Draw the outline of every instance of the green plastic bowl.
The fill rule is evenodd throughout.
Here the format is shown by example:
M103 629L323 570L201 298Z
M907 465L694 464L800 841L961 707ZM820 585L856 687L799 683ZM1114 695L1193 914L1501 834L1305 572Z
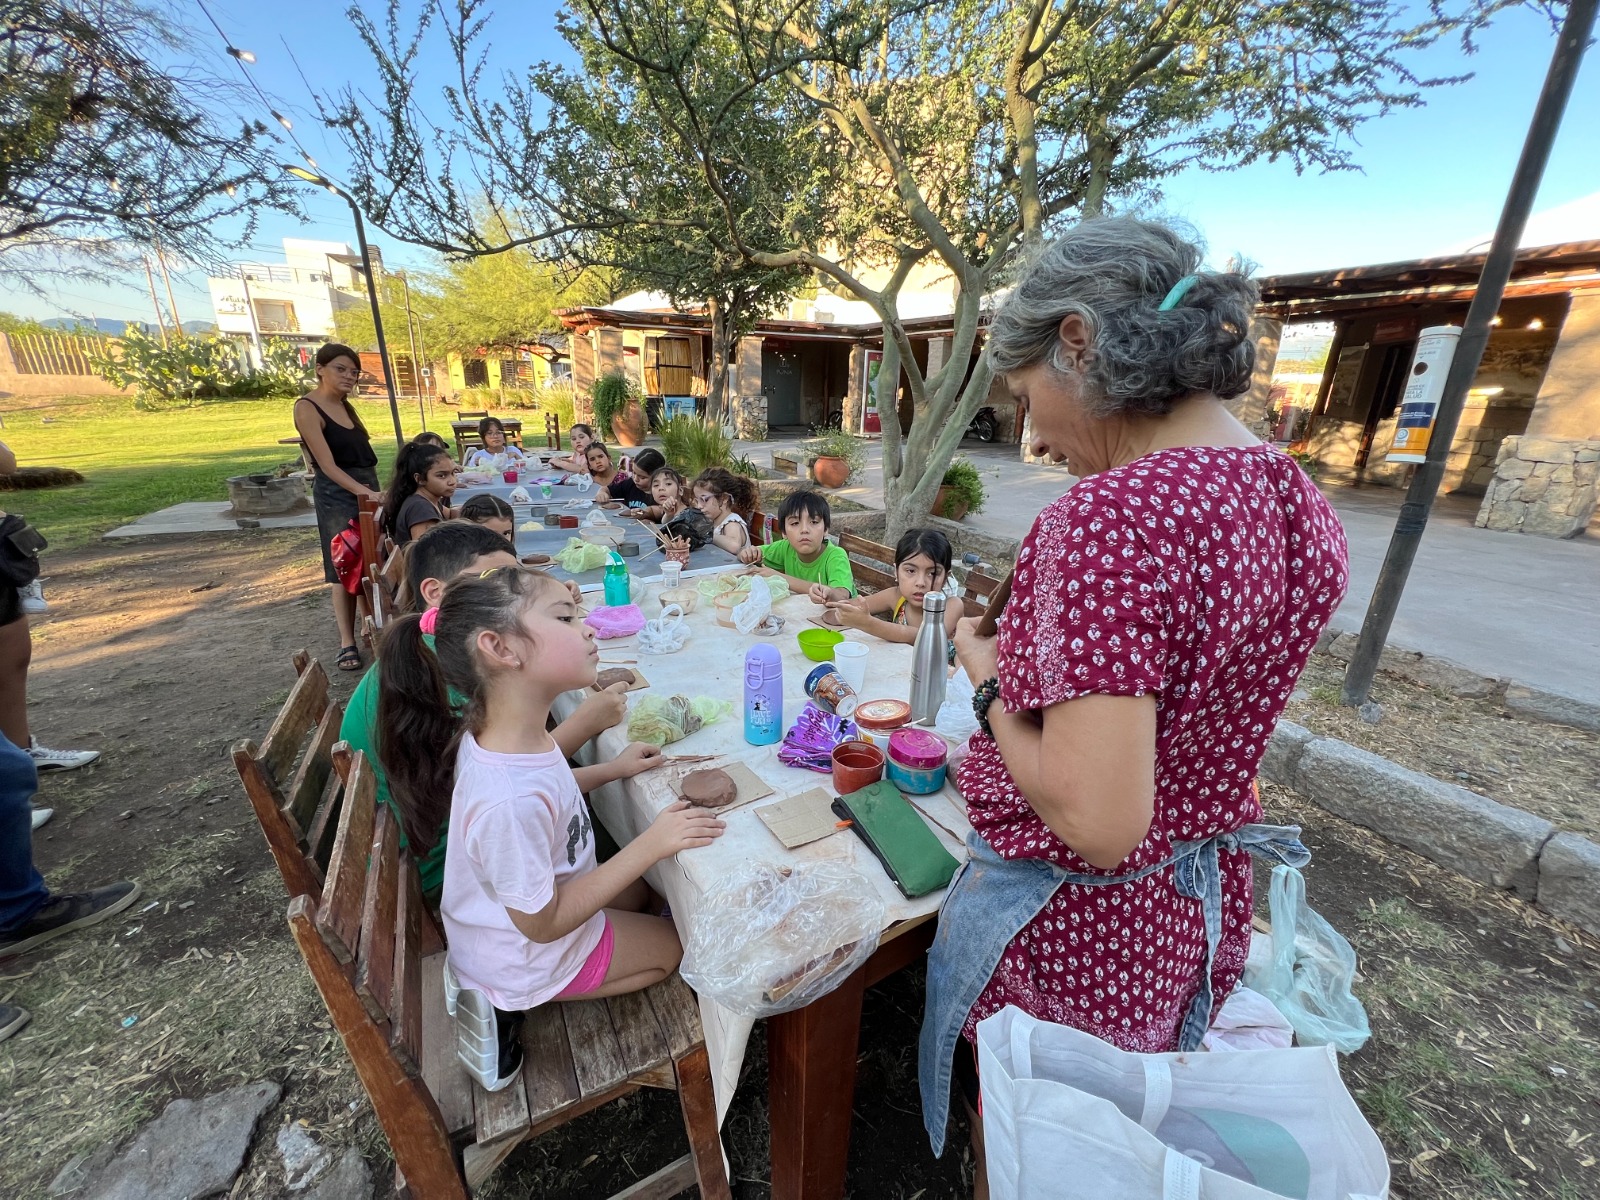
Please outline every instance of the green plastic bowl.
M803 653L808 659L818 662L827 662L831 660L834 647L844 640L843 633L817 628L808 628L797 633L797 641Z

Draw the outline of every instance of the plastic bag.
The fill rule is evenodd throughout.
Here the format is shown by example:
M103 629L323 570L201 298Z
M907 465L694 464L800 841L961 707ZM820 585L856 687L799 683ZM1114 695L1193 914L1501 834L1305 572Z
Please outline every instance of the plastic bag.
M1316 1046L1327 1044L1346 1054L1356 1052L1370 1037L1370 1026L1363 1006L1350 990L1357 966L1356 954L1346 939L1306 903L1304 877L1294 868L1283 864L1273 868L1270 890L1272 959L1264 970L1247 962L1243 984L1267 997L1290 1023L1301 1045Z
M600 568L607 562L610 548L606 546L584 541L576 536L568 539L567 546L555 555L556 562L569 573L574 575Z
M829 992L871 957L887 917L883 900L864 875L843 863L820 861L783 865L756 863L710 890L694 915L680 968L683 977L693 990L744 1016L764 1017L801 1008Z
M964 744L970 736L979 729L972 705L975 690L964 670L957 670L947 681L944 700L936 715L935 730L948 739Z
M827 774L832 770L831 756L836 745L859 738L858 726L852 721L827 712L808 701L795 723L785 734L778 755L779 760L786 765Z
M679 513L661 525L661 532L669 537L685 539L691 551L701 548L712 539L712 529L709 519L697 509L689 508Z
M1209 1051L1234 1051L1288 1049L1293 1043L1293 1031L1288 1021L1268 998L1247 987L1237 987L1224 1003L1203 1039L1203 1048Z
M596 631L596 639L605 640L629 636L640 631L646 625L642 610L637 605L631 604L620 606L601 606L593 608L583 621Z
M731 715L734 710L733 702L706 697L690 697L681 694L668 697L649 695L641 696L629 715L628 736L631 741L641 741L661 746L681 740L706 725Z
M531 503L531 497L525 488L519 485L513 488L508 497L509 502L513 504L522 504L526 505Z
M645 622L639 633L637 645L639 649L648 653L659 654L674 653L681 649L689 637L689 632L681 605L669 604L663 608L659 617Z
M732 611L734 626L741 634L748 634L755 630L771 613L772 601L769 590L764 587L751 587L746 598L735 606Z
M757 580L766 584L771 604L775 605L788 597L790 590L786 579L778 575L766 576L723 572L715 575L701 577L696 585L702 596L713 605L721 598L734 593L743 593L747 595Z

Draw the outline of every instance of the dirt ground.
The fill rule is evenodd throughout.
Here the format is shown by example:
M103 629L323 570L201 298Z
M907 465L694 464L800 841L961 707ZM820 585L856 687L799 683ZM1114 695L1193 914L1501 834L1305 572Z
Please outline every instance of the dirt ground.
M51 613L36 622L31 715L42 742L106 751L94 768L45 778L40 798L57 816L35 839L35 853L51 884L65 890L135 876L145 896L117 920L0 964L0 997L33 1009L34 1023L0 1047L0 1196L35 1197L73 1156L124 1138L171 1100L266 1076L284 1084L284 1098L265 1119L234 1197L279 1196L283 1184L270 1134L285 1122L302 1121L323 1141L361 1147L385 1195L390 1187L387 1147L286 932L284 894L226 753L239 736L260 737L293 679L288 656L300 645L331 662L335 643L312 535L300 532L105 545L49 561ZM1347 1081L1390 1151L1399 1199L1599 1196L1600 945L1514 899L1468 883L1274 788L1266 789L1273 817L1299 820L1316 857L1307 874L1312 903L1357 945L1374 1040L1343 1064ZM852 1196L930 1200L971 1194L964 1130L954 1129L944 1161L930 1158L919 1117L914 1056L922 996L920 972L907 972L868 993L850 1163ZM490 1184L489 1196L603 1197L684 1152L674 1097L648 1091L592 1114L519 1150ZM768 1195L764 1044L758 1028L725 1132L740 1200ZM354 679L331 671L341 698ZM1266 914L1266 872L1259 873L1259 907Z

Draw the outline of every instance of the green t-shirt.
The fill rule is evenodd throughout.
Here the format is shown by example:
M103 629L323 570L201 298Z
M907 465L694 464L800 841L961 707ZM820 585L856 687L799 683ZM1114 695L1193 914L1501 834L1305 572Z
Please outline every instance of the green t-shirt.
M787 540L781 538L761 548L765 565L784 574L811 582L847 589L852 596L856 594L852 571L847 553L835 543L828 542L816 559L808 563L801 560L794 548Z
M340 730L340 738L348 743L352 751L364 751L375 776L377 801L388 806L399 824L401 848L408 846L404 820L389 790L385 771L377 753L378 729L379 665L376 661L359 682L346 707ZM423 895L430 900L436 898L442 889L448 820L441 827L435 844L417 863ZM449 694L450 703L458 715L466 707L466 698L452 689ZM431 650L434 643L434 635L424 634L423 640Z

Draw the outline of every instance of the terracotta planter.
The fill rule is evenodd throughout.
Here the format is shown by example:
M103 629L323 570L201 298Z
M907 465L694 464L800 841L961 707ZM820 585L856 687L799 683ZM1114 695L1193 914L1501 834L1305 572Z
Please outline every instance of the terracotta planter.
M819 456L814 461L812 467L812 476L816 483L826 488L835 489L843 487L848 481L850 474L849 464L843 457Z
M637 403L630 403L614 416L612 422L612 429L617 442L623 447L630 448L640 446L644 441L646 426L645 414L642 406Z
M955 490L945 485L941 485L930 511L932 515L955 521L961 521L969 510L969 505Z

